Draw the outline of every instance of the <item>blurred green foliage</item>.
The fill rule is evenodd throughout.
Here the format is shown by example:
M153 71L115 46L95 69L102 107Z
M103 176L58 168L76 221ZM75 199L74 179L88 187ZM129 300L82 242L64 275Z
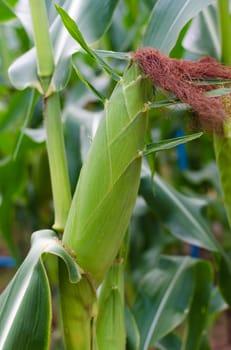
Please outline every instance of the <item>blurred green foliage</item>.
M202 345L208 343L208 335L216 316L227 307L219 291L219 286L227 302L230 303L229 283L231 242L230 230L223 205L218 173L214 157L212 135L203 135L202 137L186 144L183 156L187 158L187 168L181 169L180 164L181 153L178 148L163 151L145 159L138 198L131 222L130 247L125 276L126 322L128 338L127 349L148 349L149 344L161 349L204 349ZM11 79L18 79L13 62L21 55L30 52L29 56L20 56L23 63L33 62L33 52L28 51L33 45L30 27L19 11L23 1L0 1L0 225L0 232L7 245L9 253L20 263L28 251L31 232L52 226L53 212L51 188L46 150L46 138L42 114L42 100L36 90L31 90L30 86L37 86L30 79L34 77L34 71L26 73L26 65L19 74L24 75L21 87L27 87L23 90L18 90L9 78L8 70L11 65ZM174 57L197 59L202 55L210 55L220 60L220 48L216 10L211 1L196 2L194 7L190 1L138 0L109 1L111 8L106 19L107 23L101 23L97 18L97 5L89 0L83 4L82 21L77 22L86 40L99 50L114 51L109 58L104 58L117 74L122 75L128 61L118 59L118 53L133 51L143 45L153 46ZM103 106L98 96L79 79L74 68L78 70L100 95L109 98L115 84L99 65L78 47L68 34L68 45L58 40L57 48L62 47L62 53L53 83L56 89L60 90L66 151L72 194L74 192L82 164L88 151L103 113ZM147 143L175 137L179 130L185 134L191 133L191 123L192 113L174 104L151 110ZM57 15L53 1L46 1L50 24ZM199 246L201 260L189 257L192 245ZM163 100L169 97L166 93L156 89L156 100ZM152 180L152 172L154 168L159 175ZM59 6L72 3L59 0ZM219 279L215 279L216 269L220 270ZM84 12L89 10L89 15L85 22ZM185 2L184 12L179 11ZM89 27L89 21L95 22Z

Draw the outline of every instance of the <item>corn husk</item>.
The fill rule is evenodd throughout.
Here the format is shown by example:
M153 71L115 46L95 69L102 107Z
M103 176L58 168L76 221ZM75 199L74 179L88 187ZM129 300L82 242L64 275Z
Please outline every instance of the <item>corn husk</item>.
M147 111L146 102L151 98L152 88L145 78L141 75L138 67L134 63L126 71L122 79L116 86L109 101L105 102L105 117L101 122L82 170L64 231L63 242L67 247L75 251L78 263L93 278L97 285L101 282L116 256L123 239L130 220L135 203L140 180L141 158L139 151L143 149L147 122Z

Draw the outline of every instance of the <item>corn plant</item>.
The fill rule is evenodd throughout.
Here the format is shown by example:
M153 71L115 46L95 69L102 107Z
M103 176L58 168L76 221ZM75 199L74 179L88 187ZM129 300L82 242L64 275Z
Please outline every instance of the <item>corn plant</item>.
M22 113L24 117L14 137L14 143L9 150L0 144L3 157L0 175L0 186L2 201L0 210L1 228L11 253L20 260L11 232L12 205L15 193L21 192L15 185L17 173L21 185L26 182L24 177L20 178L21 166L31 152L42 161L36 166L31 160L39 175L39 194L46 181L46 153L49 167L51 194L53 208L49 210L49 218L54 215L53 222L47 228L37 227L31 238L31 248L11 281L0 296L0 349L87 349L95 350L150 349L154 346L159 349L209 349L209 331L216 316L230 305L229 288L223 277L230 274L231 265L229 254L214 236L201 210L210 204L208 200L191 197L178 191L157 174L155 153L174 149L186 143L198 142L204 132L197 132L178 137L153 139L156 126L161 130L160 114L165 109L171 114L189 113L205 131L214 134L214 143L228 217L230 209L228 175L229 154L226 147L229 142L228 123L231 73L229 69L210 59L187 63L183 58L183 43L196 20L211 8L218 14L221 31L221 44L224 63L229 64L229 47L225 38L231 29L226 1L218 1L216 9L212 0L195 1L173 0L119 2L115 0L59 1L23 1L1 1L2 10L1 22L20 19L23 27L23 35L29 38L30 48L14 60L7 59L10 49L5 42L6 28L3 24L1 44L5 55L1 58L6 90L13 86L25 104ZM165 254L169 235L174 243L182 241L209 250L217 263L219 274L218 288L214 284L213 265L208 261L185 256ZM59 336L57 344L52 336L52 313L58 312L56 319ZM42 127L36 129L31 126L39 108L43 117ZM11 122L6 112L1 128L8 131L8 124L16 127L15 118ZM126 41L112 39L117 31L122 35L131 29ZM151 240L142 252L139 242L144 242L146 233ZM93 139L86 142L83 130ZM151 220L146 230L142 220ZM49 200L49 195L43 194L42 201ZM3 132L3 142L10 134ZM122 19L120 14L127 11L128 15ZM91 132L96 123L96 133ZM175 331L182 324L182 331ZM136 210L144 213L136 216ZM138 236L140 225L142 238ZM177 56L171 60L167 55Z

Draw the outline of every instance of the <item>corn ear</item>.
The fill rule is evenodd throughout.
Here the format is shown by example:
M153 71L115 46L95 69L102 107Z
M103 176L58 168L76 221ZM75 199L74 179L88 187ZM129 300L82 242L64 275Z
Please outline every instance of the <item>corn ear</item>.
M117 83L109 101L105 102L105 116L100 125L85 163L81 171L79 180L65 228L63 239L63 244L76 252L78 264L90 274L97 283L101 282L113 261L119 249L128 226L137 195L140 180L141 160L139 150L143 150L147 121L146 103L151 97L152 88L145 78L141 75L137 66L133 64L126 71L121 81Z
M110 269L103 283L102 288L100 295L99 302L98 314L96 322L96 331L98 350L121 350L125 349L126 339L125 325L124 304L124 276L122 262L119 261L118 263L115 262Z

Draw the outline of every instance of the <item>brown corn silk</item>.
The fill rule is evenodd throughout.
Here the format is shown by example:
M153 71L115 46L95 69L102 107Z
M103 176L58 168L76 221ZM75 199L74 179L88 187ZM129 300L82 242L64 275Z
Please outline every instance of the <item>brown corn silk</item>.
M231 79L231 71L230 67L224 66L217 62L212 57L205 57L196 62L186 60L172 59L164 55L157 50L150 48L144 48L136 51L132 56L134 60L151 80L154 86L158 86L172 93L176 96L183 102L189 105L196 114L203 129L210 132L214 131L219 134L223 134L223 124L227 114L224 97L210 97L205 93L215 87L212 85L207 85L200 84L200 79Z

